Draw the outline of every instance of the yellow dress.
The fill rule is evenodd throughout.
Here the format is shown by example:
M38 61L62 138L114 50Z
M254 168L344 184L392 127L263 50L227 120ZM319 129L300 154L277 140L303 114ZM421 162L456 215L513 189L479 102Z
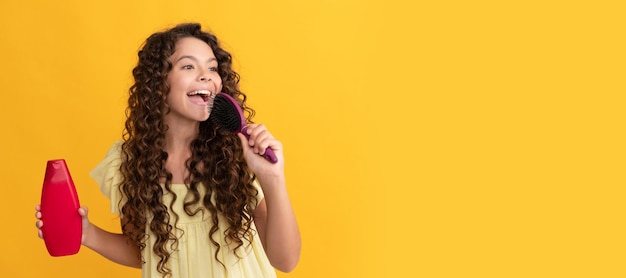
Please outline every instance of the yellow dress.
M215 246L209 241L210 219L210 212L206 210L193 216L188 216L183 209L184 196L186 196L187 188L184 184L173 184L172 189L178 198L170 210L170 216L173 209L179 216L178 228L173 231L178 240L178 245L172 253L168 265L172 272L172 277L190 278L223 277L276 277L275 271L269 262L257 233L254 233L253 240L250 245L245 244L237 251L241 258L236 256L225 241L224 235L227 225L220 216L219 229L213 236L219 243L221 247L218 256L226 269L215 259ZM120 215L119 205L122 198L119 188L121 177L119 170L121 162L121 142L117 141L109 150L103 161L92 170L90 174L100 186L101 191L111 200L111 212ZM163 277L156 269L159 257L152 253L155 236L149 236L142 254L144 262L142 269L142 277ZM165 204L171 204L172 194L164 193L163 200ZM262 200L263 194L260 186L256 184L259 192L258 201ZM170 223L174 222L172 218Z

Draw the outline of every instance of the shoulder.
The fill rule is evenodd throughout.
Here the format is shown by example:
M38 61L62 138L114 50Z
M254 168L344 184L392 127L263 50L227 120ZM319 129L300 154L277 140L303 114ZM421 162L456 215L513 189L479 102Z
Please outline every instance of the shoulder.
M103 194L112 200L116 199L118 191L117 189L122 180L122 176L120 172L121 161L121 151L122 141L116 141L109 149L101 162L90 172L90 176L98 183Z

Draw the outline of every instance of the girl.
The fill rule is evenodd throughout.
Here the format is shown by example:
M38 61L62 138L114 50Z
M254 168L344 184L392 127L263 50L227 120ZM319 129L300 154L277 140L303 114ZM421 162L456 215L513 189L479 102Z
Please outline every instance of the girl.
M251 122L254 110L246 105L246 95L238 89L239 75L231 69L231 55L220 47L215 36L201 30L200 24L181 24L171 29L151 35L138 53L138 65L133 69L134 83L130 90L123 141L117 142L111 147L105 158L91 173L103 192L111 201L111 211L120 215L122 234L109 233L89 222L87 207L81 207L78 212L83 220L82 244L114 262L142 269L142 277L275 277L274 268L284 272L290 272L298 263L301 243L298 226L286 189L282 144L270 134L264 125L250 123L247 133L250 138L221 129L208 120L215 95L219 92L228 94L237 100ZM261 157L267 147L272 148L279 160L275 165ZM41 238L41 213L37 205L37 226Z

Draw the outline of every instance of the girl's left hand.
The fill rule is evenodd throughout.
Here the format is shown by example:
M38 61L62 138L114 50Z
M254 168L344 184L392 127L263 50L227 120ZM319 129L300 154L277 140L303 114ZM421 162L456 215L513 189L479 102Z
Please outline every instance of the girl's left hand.
M238 135L242 143L245 158L249 168L260 178L265 177L278 177L284 175L284 160L282 143L274 138L264 125L260 124L249 124L247 130L246 130L249 136L249 140L243 135L239 133ZM274 152L278 160L277 163L272 163L268 161L262 156L268 147Z

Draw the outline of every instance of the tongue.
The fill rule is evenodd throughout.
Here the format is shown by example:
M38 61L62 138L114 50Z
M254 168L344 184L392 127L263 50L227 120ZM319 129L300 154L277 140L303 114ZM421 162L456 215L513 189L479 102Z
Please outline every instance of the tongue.
M205 102L203 97L199 95L192 95L194 96L189 96L190 100L194 103L202 105L206 103L207 102Z

